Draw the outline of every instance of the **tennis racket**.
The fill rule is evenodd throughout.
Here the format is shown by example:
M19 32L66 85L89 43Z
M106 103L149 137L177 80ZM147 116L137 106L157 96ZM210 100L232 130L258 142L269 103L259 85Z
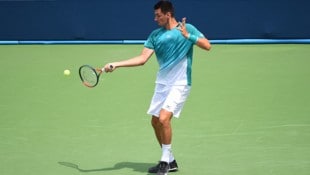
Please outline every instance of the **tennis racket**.
M88 87L91 88L95 87L98 84L100 75L101 75L104 70L101 70L97 71L96 69L89 65L82 65L79 69L79 75L83 84ZM113 69L113 67L114 66L110 65L110 69Z

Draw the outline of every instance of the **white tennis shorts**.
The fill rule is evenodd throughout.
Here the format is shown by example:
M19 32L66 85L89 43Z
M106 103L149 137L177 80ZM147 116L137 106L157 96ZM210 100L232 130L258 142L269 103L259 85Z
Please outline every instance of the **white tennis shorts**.
M147 114L154 116L159 117L160 111L163 109L168 110L166 111L172 112L174 117L178 118L181 112L185 102L190 92L191 86L183 85L172 86L160 84L156 84L155 91L149 108L147 112Z

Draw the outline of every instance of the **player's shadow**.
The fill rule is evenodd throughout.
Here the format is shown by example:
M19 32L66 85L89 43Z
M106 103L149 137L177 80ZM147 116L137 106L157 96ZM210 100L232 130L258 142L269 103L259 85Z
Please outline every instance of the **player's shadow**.
M59 162L57 163L63 166L75 169L79 171L80 172L88 173L89 172L109 171L113 171L122 169L127 168L131 169L136 172L143 172L147 173L148 168L152 166L154 166L155 165L150 163L146 163L128 162L121 162L116 164L112 167L103 168L93 169L85 169L79 168L79 166L73 163L67 162Z

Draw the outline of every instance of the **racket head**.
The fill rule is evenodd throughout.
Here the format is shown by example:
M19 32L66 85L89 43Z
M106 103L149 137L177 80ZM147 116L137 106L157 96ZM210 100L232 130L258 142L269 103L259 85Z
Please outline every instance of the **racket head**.
M88 65L82 65L79 69L79 75L83 84L88 87L90 88L94 87L98 84L99 80L100 73L97 72L92 66Z

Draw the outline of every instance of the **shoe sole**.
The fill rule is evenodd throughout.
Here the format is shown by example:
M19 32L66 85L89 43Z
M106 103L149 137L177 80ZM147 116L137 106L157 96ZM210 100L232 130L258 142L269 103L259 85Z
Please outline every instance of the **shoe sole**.
M174 172L178 171L178 168L173 168L168 170L170 171L168 172Z
M168 172L177 172L178 170L178 168L171 168L173 169L169 169ZM158 172L154 172L148 171L148 173L151 173L154 174Z
M178 167L174 167L176 168L169 168L168 172L177 172L178 171ZM148 171L148 173L154 174L158 172L151 171Z

